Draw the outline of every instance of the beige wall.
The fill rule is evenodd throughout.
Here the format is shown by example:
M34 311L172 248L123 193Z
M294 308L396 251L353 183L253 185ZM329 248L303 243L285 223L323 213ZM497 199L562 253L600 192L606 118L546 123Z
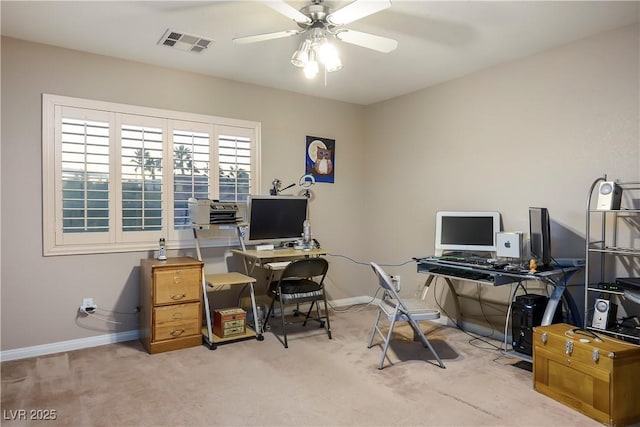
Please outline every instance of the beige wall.
M267 194L272 180L277 177L287 184L297 182L304 173L305 135L312 135L336 139L337 163L334 184L318 184L313 187L315 198L311 205L312 231L324 246L335 252L361 259L364 250L352 236L364 234L360 231L364 208L359 200L364 181L361 157L363 126L363 108L359 106L309 97L213 78L11 39L2 38L2 351L105 334L111 331L126 331L137 328L135 316L118 315L116 320L125 322L117 325L93 319L76 319L77 311L83 297L93 297L99 307L124 312L132 312L138 304L138 260L151 255L146 252L74 256L42 257L41 170L41 93L48 93L258 121L262 123L263 194ZM329 292L334 300L369 293L362 284L369 275L368 271L336 258L329 277ZM207 251L210 271L225 270L224 251ZM182 252L194 256L194 250Z
M399 262L410 257L431 254L433 250L435 214L439 210L496 210L501 212L504 231L528 231L528 206L543 206L549 209L552 221L552 254L556 257L584 257L585 213L587 194L592 181L606 172L610 178L625 181L640 181L639 84L640 29L635 25L547 51L516 62L505 64L412 94L370 106L366 111L367 171L378 171L368 175L367 198L369 206L395 206L398 220L389 215L388 209L369 209L368 228L376 231L369 242L372 258L381 262ZM480 291L485 300L508 301L508 289L493 290L484 286ZM416 285L415 266L410 264L396 271L408 286ZM475 301L464 308L466 314L481 314ZM498 314L505 310L501 305L497 310L489 309L486 314ZM466 285L465 291L477 295L475 286ZM581 284L582 276L574 284Z
M357 260L393 264L433 253L435 211L447 209L501 210L505 231L527 230L527 206L548 206L553 219L555 256L581 256L583 247L584 209L588 186L603 173L625 180L640 180L638 56L639 46L637 25L558 48L524 60L500 66L409 95L366 107L347 104L11 39L2 38L2 273L2 351L135 329L134 316L119 315L120 325L75 318L82 297L93 296L100 307L131 312L137 304L138 261L148 253L42 257L41 216L41 93L49 93L252 120L262 122L263 158L263 192L267 192L273 178L295 183L303 172L305 134L336 139L336 184L316 184L312 212L314 234L332 254L342 254ZM330 257L329 293L333 300L374 294L376 285L368 268L340 257ZM403 275L404 294L411 294L418 280L413 262L388 271ZM495 316L505 301L504 293L482 288L483 299L497 301L488 310ZM224 268L224 251L209 251L211 269ZM469 312L477 311L477 303L470 303Z

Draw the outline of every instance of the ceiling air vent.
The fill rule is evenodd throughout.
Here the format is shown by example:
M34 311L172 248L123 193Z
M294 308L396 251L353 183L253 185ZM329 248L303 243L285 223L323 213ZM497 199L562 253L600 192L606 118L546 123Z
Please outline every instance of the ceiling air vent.
M184 51L188 51L198 53L200 53L209 47L209 45L214 41L195 35L193 35L175 31L168 29L161 38L158 43L160 45L178 49Z

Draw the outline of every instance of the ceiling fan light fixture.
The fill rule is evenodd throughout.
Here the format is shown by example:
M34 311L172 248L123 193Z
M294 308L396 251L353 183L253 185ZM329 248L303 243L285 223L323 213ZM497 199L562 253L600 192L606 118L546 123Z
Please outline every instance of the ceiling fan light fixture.
M340 70L342 68L342 64L337 50L333 44L329 43L329 41L325 38L319 46L319 57L320 61L324 66L327 72L332 72Z
M317 62L309 62L304 68L304 74L307 79L311 79L315 78L319 71L319 67Z
M303 70L304 74L307 79L313 79L318 74L319 70L319 65L316 59L316 52L312 49L309 54L309 60L305 65Z
M295 51L291 59L291 64L297 67L304 68L307 63L308 63L309 59L309 54L311 47L311 43L309 40L305 40L300 46L298 50Z
M314 78L322 67L325 77L325 85L327 74L343 69L343 65L337 50L330 41L336 40L385 53L391 52L397 48L397 41L389 38L343 28L343 26L391 7L391 0L354 0L337 10L332 10L332 6L323 3L324 0L305 0L308 4L298 10L284 0L259 0L281 14L295 21L301 29L297 30L286 30L233 38L233 42L239 44L245 44L294 36L306 33L306 38L293 53L290 59L291 65L303 69L305 76L310 79Z

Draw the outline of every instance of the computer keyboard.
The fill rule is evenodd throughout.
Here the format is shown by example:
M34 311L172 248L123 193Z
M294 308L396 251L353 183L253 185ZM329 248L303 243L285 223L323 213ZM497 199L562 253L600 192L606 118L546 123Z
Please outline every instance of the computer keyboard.
M487 258L474 255L458 256L452 256L445 255L438 257L439 260L446 261L453 261L464 262L474 264L485 264L489 262L490 258Z
M458 268L440 267L433 267L428 270L429 273L444 275L466 279L471 280L493 281L493 277L489 274L484 273L471 270L466 270Z
M486 261L474 260L455 260L439 259L438 262L442 264L447 264L454 265L458 267L465 267L475 268L490 269L494 267L494 264L489 263L485 260Z
M267 267L273 270L278 270L283 269L292 262L290 261L284 261L280 262L271 262L266 264Z

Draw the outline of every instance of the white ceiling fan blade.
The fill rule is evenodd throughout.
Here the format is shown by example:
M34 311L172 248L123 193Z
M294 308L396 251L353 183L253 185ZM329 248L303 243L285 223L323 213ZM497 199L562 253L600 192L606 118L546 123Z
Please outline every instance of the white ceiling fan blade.
M351 30L345 30L347 29L337 32L336 37L340 40L352 44L378 51L384 53L390 52L396 49L398 44L396 40L384 37L362 32Z
M259 34L255 35L238 37L232 39L234 43L241 44L246 44L263 41L293 36L297 35L305 31L302 30L285 30L276 32Z
M262 0L263 3L274 10L291 19L299 23L311 23L311 19L293 7L286 3L282 0Z
M392 5L390 0L357 0L348 5L332 13L327 16L327 21L331 24L336 26L345 25L357 20L378 12L388 8Z

